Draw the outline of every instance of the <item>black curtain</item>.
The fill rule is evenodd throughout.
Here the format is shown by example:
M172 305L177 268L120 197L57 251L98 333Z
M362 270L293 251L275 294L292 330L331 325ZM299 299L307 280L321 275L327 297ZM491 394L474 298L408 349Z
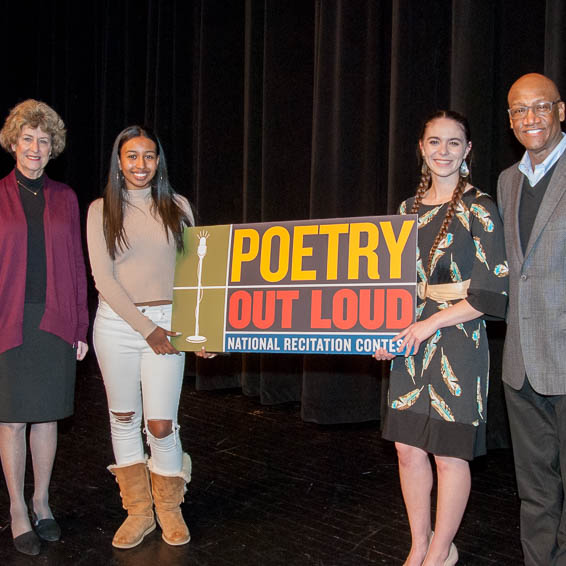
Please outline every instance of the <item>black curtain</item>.
M0 91L0 112L4 117L14 104L29 97L41 98L58 110L68 125L68 148L48 169L49 174L74 186L85 214L89 202L101 194L113 137L126 125L142 122L156 129L163 142L174 186L195 204L200 225L394 213L401 200L413 194L417 177L415 150L422 119L434 109L450 107L469 116L474 145L473 181L483 190L494 195L498 172L519 158L521 149L511 134L506 113L506 92L513 81L523 73L537 71L551 76L565 94L566 8L560 0L535 1L519 6L509 0L287 0L169 0L76 2L65 0L29 4L0 1L2 17L3 79ZM379 419L384 366L360 356L232 355L205 362L189 357L188 372L196 372L198 388L240 387L266 404L301 400L303 419L321 423L354 422ZM495 414L500 413L499 358L503 331L501 325L492 327L493 371ZM1 170L7 173L14 164L8 155L0 157Z

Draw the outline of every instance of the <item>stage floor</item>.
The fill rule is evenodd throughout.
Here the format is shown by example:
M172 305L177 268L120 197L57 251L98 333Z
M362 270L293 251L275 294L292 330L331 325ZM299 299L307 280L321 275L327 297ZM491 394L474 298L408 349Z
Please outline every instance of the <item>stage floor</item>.
M193 477L182 508L193 537L189 545L173 548L162 541L159 528L134 549L120 551L111 546L112 535L125 516L113 476L105 468L112 460L105 394L96 364L89 354L77 378L76 415L61 424L58 450L51 490L51 505L64 533L59 543L44 543L40 556L27 558L14 550L9 525L9 503L4 481L0 478L0 565L14 565L225 566L332 566L401 565L409 549L410 539L397 473L394 445L380 439L378 423L324 426L301 422L298 404L266 407L236 391L196 392L191 377L186 379L178 416L183 447L193 458ZM521 564L518 518L519 511L511 452L493 451L473 464L472 492L468 508L456 541L463 566L516 565ZM25 497L31 496L31 477L28 473Z

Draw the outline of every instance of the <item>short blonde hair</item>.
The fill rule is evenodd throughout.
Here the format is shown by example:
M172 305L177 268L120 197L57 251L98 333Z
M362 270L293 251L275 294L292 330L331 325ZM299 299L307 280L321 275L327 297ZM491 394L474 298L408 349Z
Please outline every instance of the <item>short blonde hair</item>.
M15 158L15 154L11 146L16 144L23 128L27 126L36 129L38 126L43 131L51 136L52 149L51 156L54 158L61 154L65 147L66 135L66 130L64 122L58 114L50 106L43 102L32 99L28 99L20 103L13 108L11 110L0 133L0 145Z

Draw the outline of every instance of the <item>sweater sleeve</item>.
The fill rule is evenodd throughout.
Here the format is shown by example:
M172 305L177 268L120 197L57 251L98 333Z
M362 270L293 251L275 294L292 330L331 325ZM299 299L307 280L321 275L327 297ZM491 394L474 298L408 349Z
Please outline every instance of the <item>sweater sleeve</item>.
M145 338L157 327L151 320L140 312L122 285L115 277L114 262L108 253L103 230L103 199L98 199L90 205L87 220L87 239L90 264L96 288L102 297L116 313Z

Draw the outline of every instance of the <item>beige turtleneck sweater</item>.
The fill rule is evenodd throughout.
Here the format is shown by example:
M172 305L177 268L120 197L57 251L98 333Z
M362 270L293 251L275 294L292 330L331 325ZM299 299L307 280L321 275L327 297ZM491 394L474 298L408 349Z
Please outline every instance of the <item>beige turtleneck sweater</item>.
M155 324L138 310L134 303L144 303L161 300L172 300L176 253L174 238L170 233L168 241L161 219L151 213L151 188L128 191L128 204L125 209L124 220L124 227L129 247L120 252L119 247L114 261L109 256L103 231L103 198L97 199L89 207L87 222L87 238L91 269L99 296L122 318L145 338L156 328ZM192 220L192 215L189 203L183 196L175 195L180 205Z

